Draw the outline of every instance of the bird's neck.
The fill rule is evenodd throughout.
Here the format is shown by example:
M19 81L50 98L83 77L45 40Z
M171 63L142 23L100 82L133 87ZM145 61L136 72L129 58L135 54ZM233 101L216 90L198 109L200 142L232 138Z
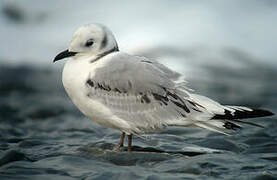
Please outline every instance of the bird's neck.
M101 58L102 58L111 53L119 51L117 46L112 48L111 48L107 50L97 54L95 57L95 58L92 59L91 62L94 62L100 59Z

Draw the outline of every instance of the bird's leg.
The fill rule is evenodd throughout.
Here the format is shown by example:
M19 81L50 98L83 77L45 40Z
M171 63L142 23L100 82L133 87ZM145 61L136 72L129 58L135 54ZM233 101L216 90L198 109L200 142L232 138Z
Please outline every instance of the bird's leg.
M132 144L132 134L131 134L127 136L128 138L128 152L131 152Z
M120 139L117 145L118 146L115 146L113 150L116 151L118 151L124 144L125 132L122 132L121 137L120 135Z

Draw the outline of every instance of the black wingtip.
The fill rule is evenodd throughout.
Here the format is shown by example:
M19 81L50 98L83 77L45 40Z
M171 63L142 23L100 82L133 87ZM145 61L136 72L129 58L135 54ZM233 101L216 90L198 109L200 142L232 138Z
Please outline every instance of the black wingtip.
M229 121L226 121L223 126L225 129L236 130L243 128L242 127L236 124Z
M275 114L272 112L267 110L261 109L253 109L253 111L251 111L254 117L256 114L256 117L261 117L272 116Z
M216 114L212 119L225 119L229 120L242 119L254 118L261 117L271 116L275 114L270 111L262 109L253 109L251 110L253 111L237 110L233 113L227 110L224 111L226 112L222 115L220 115Z
M264 128L264 126L251 122L241 120L239 119L244 119L253 118L271 116L275 114L270 111L262 109L252 109L252 111L242 110L236 110L236 111L232 113L226 109L223 115L216 115L211 119L220 120L227 120L223 127L224 127L227 129L231 129L233 130L240 129L240 126L236 125L235 123L239 123L246 124L262 128ZM232 123L233 121L234 123Z

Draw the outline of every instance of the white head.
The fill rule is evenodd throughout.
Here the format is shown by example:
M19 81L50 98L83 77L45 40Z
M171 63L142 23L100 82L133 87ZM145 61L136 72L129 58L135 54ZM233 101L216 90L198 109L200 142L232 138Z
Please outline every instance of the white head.
M54 62L70 56L81 55L101 56L103 54L107 54L114 51L118 51L118 48L117 43L111 31L106 27L102 25L98 24L88 24L81 27L75 32L68 49L62 52L55 57Z

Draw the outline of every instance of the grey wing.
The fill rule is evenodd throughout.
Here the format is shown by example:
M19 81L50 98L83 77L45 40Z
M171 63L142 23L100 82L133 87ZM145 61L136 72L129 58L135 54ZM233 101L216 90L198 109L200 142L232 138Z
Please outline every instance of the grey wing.
M107 64L103 67L96 69L93 77L90 77L87 83L91 97L96 98L106 106L118 117L126 121L131 126L130 133L136 134L153 132L166 126L171 125L184 125L191 122L186 121L187 114L192 110L189 106L194 105L188 101L185 101L183 97L187 96L186 92L177 90L175 81L180 75L177 73L154 61L151 61L145 58L125 54L121 53L115 57Z
M143 57L133 56L123 53L119 53L107 64L103 67L96 70L93 80L103 85L108 85L112 88L118 89L124 92L133 93L144 92L149 91L154 92L158 92L162 89L161 87L172 88L176 87L175 86L174 80L177 80L180 74L171 70L155 61L152 61Z

